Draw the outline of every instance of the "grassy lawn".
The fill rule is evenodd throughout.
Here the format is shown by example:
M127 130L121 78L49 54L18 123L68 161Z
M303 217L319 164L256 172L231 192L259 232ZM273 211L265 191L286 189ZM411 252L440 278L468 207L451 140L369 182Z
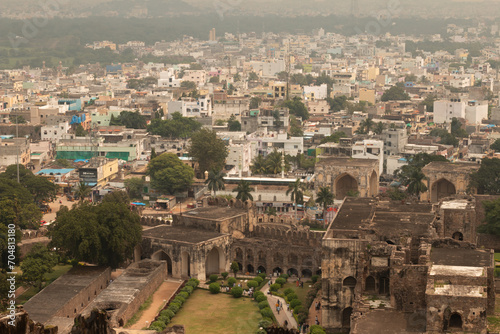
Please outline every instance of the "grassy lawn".
M494 255L495 261L496 261L500 262L500 253L495 253Z
M184 325L187 334L195 334L200 333L209 334L230 333L247 334L252 334L257 331L259 322L262 318L256 303L248 298L239 298L237 299L225 294L220 294L214 295L205 290L197 289L188 299L176 316L172 320L169 326L180 324Z
M306 305L306 299L307 293L309 290L309 285L313 285L312 284L311 282L304 282L304 288L296 287L295 282L291 283L287 282L282 288L277 291L280 293L284 293L284 290L288 288L292 288L297 295L299 300L302 302L302 305Z
M497 294L495 300L495 315L493 316L489 316L487 317L488 321L488 330L491 332L496 332L500 331L500 295Z

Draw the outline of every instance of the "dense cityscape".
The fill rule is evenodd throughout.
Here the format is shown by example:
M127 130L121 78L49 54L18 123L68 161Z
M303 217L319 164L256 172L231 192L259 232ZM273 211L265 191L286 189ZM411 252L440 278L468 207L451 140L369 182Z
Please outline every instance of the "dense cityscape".
M338 6L318 0L309 6L297 1L265 3L259 0L230 2L101 0L69 6L65 0L34 4L29 0L0 4L0 104L0 333L110 333L353 333L500 333L500 213L500 33L496 1L455 1L414 3L349 1Z

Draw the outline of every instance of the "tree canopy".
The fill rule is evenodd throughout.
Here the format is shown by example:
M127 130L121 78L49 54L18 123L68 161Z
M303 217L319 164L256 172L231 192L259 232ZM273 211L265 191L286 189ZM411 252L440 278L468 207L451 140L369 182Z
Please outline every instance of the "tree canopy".
M132 198L140 198L142 194L143 189L145 182L142 178L138 177L134 177L134 178L125 179L124 182L128 195Z
M53 183L45 177L35 175L30 171L20 164L19 168L20 178L21 185L31 193L35 202L40 202L44 201L49 202L56 198L58 186ZM5 172L0 174L0 179L17 180L17 165L10 165Z
M252 192L254 191L254 188L252 188L249 182L244 180L241 180L238 185L234 190L233 188L233 192L237 192L236 200L237 199L238 199L244 202L248 200L249 200L253 201L253 197L251 193Z
M201 129L202 124L191 118L183 117L178 111L172 114L172 119L165 120L155 119L151 121L147 128L148 132L154 135L159 135L163 137L175 138L189 138L192 134L200 129Z
M193 169L189 166L183 163L175 154L169 153L163 153L150 161L147 168L147 173L151 178L151 186L158 191L171 194L188 190L193 181L194 173Z
M402 184L407 187L407 193L419 196L418 195L423 192L427 190L425 184L423 183L424 175L422 172L422 168L428 164L433 161L442 161L447 162L446 158L442 156L438 155L430 155L426 153L418 153L410 159L408 165L403 166L397 170L396 170L395 174Z
M191 138L191 144L189 150L189 155L195 159L198 163L200 172L204 173L205 171L209 171L213 169L220 170L224 168L226 159L228 155L228 150L223 140L217 137L217 135L215 131L205 129L201 129L200 131L194 133Z
M495 200L482 202L485 210L485 216L484 225L480 225L478 228L478 232L496 235L500 235L500 199Z
M494 143L490 145L490 149L492 149L496 152L500 152L500 139L496 139Z
M133 112L127 111L122 111L116 119L112 114L110 124L112 126L125 126L126 128L141 129L146 129L147 125L146 120L138 111Z
M57 214L56 221L50 231L50 236L52 237L51 246L57 248L67 256L76 260L116 268L122 263L133 256L134 247L140 243L142 230L139 215L131 210L128 196L123 192L114 192L104 196L102 203L95 205L85 204L75 206L70 210L66 207L62 207Z
M288 100L283 102L283 106L289 109L290 115L294 115L303 119L301 120L305 120L309 118L309 113L306 106L305 105L301 100L299 97L295 97L291 100Z
M257 155L253 162L252 167L251 165L251 170L253 174L263 175L270 174L277 174L281 173L282 169L282 154L275 149L273 152L264 157L261 155ZM285 157L285 172L290 171L290 161L289 163L290 158Z
M228 121L228 127L229 131L241 131L241 123L236 119L234 115L231 115Z
M381 101L386 102L386 101L397 100L410 100L410 97L405 91L402 87L396 86L392 86L389 90L385 91L381 98Z
M21 264L22 275L22 279L26 282L32 285L36 285L40 291L44 280L44 275L53 271L53 267L57 264L57 256L48 249L46 245L36 244L26 255Z
M482 159L480 169L470 175L469 188L475 188L479 194L488 194L493 195L500 194L500 159L495 158L491 159Z

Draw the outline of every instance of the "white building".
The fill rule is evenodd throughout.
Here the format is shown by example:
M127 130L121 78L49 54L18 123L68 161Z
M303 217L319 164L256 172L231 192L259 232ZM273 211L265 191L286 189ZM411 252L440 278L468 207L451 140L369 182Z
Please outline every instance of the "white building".
M67 134L70 128L70 126L68 122L61 122L56 125L46 125L41 127L41 137L42 141L49 141L58 142L61 138L62 140L63 135Z
M183 117L212 117L212 108L211 99L209 95L205 95L207 96L202 96L197 99L189 98L184 98L180 101L170 101L167 105L169 118L174 112L180 112Z
M169 69L168 71L164 71L160 73L160 77L158 80L158 87L169 88L175 88L180 87L182 80L180 79L176 79L173 69Z
M408 165L408 162L406 158L399 156L394 155L392 156L387 157L386 173L390 175L393 175L395 171L399 169L403 166Z
M442 100L434 102L434 122L438 124L447 123L451 123L453 118L465 118L468 124L481 124L482 120L488 118L488 104L484 102L472 101L467 102L461 99L452 99L448 101Z
M252 61L250 64L254 72L259 73L261 73L263 77L272 77L276 75L278 73L286 70L285 60L279 59L281 60L265 61L267 62L261 61Z
M364 140L353 143L355 144L352 147L352 158L359 159L371 159L379 161L379 175L383 174L384 152L384 142L379 140Z
M288 138L288 133L255 133L248 136L248 140L253 142L257 142L257 146L259 153L266 155L272 153L275 149L279 152L284 152L289 155L294 156L300 153L303 153L304 151L303 137L292 137Z
M303 92L305 101L306 100L311 101L318 100L322 100L327 98L327 84L323 84L319 86L304 86L304 90Z
M182 81L190 81L195 82L198 86L202 86L205 84L206 80L206 71L202 70L186 70L183 77L182 76Z

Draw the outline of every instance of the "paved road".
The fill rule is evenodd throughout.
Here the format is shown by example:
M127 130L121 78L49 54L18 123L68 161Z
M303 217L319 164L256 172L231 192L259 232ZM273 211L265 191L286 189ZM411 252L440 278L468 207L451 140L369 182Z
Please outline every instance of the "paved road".
M288 323L288 328L293 328L297 329L298 327L294 317L292 315L291 311L287 311L286 303L284 299L280 297L269 295L267 293L269 289L269 285L267 283L260 291L264 293L266 296L273 312L275 317L279 324L283 327L286 319ZM283 304L283 309L280 310L279 315L276 308L277 299Z

